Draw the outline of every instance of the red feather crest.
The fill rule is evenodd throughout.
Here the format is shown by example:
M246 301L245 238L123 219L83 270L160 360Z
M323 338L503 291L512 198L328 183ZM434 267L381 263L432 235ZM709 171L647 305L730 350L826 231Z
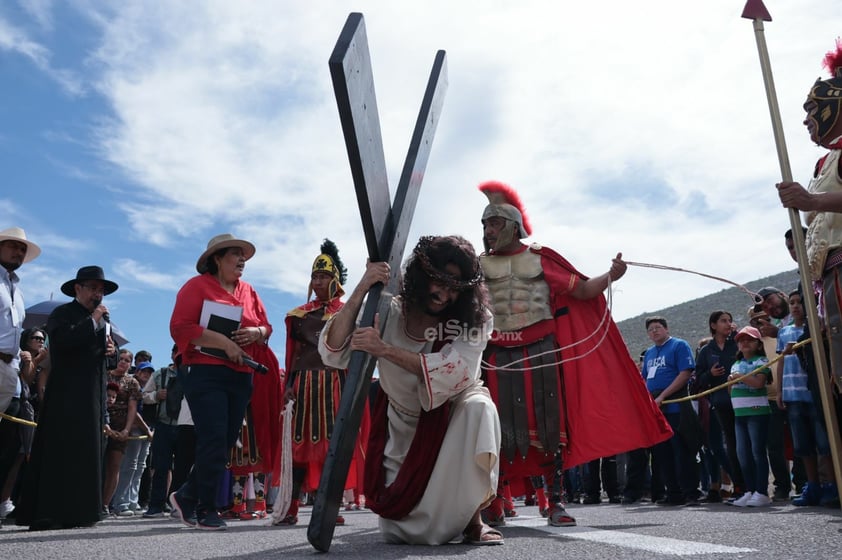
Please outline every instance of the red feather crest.
M497 204L506 203L516 208L520 213L522 217L524 230L529 237L532 233L532 228L522 202L517 192L510 185L497 181L487 181L479 185L478 189L487 196L491 204Z
M823 65L831 74L832 78L842 78L842 38L836 38L836 50L827 52L823 60Z

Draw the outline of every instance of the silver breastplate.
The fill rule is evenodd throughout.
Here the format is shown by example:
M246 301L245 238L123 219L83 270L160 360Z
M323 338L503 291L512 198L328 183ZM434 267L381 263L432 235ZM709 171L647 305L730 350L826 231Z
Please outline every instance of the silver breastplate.
M508 332L520 330L533 324L552 318L549 286L545 283L540 255L527 250L515 255L498 256L494 255L482 255L481 261L490 294L494 316L494 328L500 332Z

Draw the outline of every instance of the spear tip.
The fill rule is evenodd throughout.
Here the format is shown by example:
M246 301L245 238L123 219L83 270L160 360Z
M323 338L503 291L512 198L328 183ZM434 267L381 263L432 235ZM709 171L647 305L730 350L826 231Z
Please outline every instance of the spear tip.
M769 13L762 0L747 0L741 16L743 18L754 20L772 21L771 15Z

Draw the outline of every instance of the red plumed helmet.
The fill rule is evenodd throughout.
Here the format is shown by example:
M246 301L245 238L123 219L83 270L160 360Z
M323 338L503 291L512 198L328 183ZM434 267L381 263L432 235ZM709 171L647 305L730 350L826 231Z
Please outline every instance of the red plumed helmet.
M483 219L493 216L499 216L514 221L519 225L521 232L521 238L530 236L532 232L532 228L522 202L517 192L509 185L499 181L487 181L482 183L478 186L479 190L485 194L489 201L489 206L485 210L483 214Z
M815 103L817 110L809 112L807 118L811 120L815 128L815 134L820 145L827 146L829 142L833 142L839 133L837 126L842 118L842 39L836 38L836 49L826 53L822 61L823 65L832 75L829 79L818 78L808 94L808 101Z
M836 38L836 50L827 52L823 60L823 65L830 73L833 78L842 78L842 38Z

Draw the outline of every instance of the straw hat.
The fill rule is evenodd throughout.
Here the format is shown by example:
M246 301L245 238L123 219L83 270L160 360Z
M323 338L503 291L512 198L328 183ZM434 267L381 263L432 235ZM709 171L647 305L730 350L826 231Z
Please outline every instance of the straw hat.
M0 231L0 242L10 240L17 241L23 243L27 246L27 251L23 261L25 263L31 261L40 255L41 251L40 247L36 244L28 240L23 229L18 227L12 227Z
M201 274L207 271L206 261L209 256L219 250L234 247L240 247L243 251L245 260L249 260L255 253L255 247L251 242L237 238L228 232L214 237L208 242L207 248L202 254L197 261L196 270Z

